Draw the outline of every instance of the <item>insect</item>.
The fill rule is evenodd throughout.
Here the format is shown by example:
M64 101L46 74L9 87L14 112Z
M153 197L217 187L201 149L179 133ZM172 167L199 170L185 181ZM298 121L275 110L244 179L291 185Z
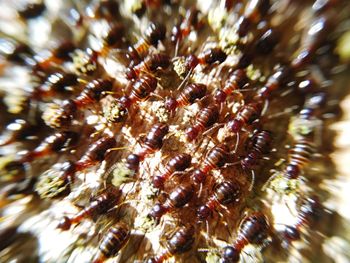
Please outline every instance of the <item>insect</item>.
M291 67L287 66L282 66L277 68L273 74L269 77L264 87L260 88L257 92L257 94L255 98L257 100L265 99L269 99L271 95L271 93L280 88L286 85L291 79L294 74L294 70Z
M149 263L161 263L175 255L182 254L190 250L195 241L195 230L193 226L191 226L185 225L187 226L177 227L175 230L167 239L166 246L166 250L164 251L159 255L153 258L151 258L146 262Z
M255 52L260 55L267 55L272 52L274 48L278 43L280 39L280 32L274 28L269 28L265 30L265 31L262 35L257 41L254 48Z
M28 3L22 8L17 11L19 16L23 19L27 20L36 18L42 15L46 9L46 7L44 3L42 2L38 2L40 3Z
M108 230L106 235L105 235L100 243L99 248L99 250L94 260L93 259L93 263L102 263L107 259L114 256L126 245L129 240L130 236L130 230L128 226L124 223L123 222L119 222L113 226Z
M122 193L120 189L114 188L108 188L93 201L85 208L72 217L64 216L60 222L57 227L64 231L69 230L72 225L75 224L80 223L83 219L88 218L93 218L106 212L117 204L119 201Z
M62 131L64 132L58 132L44 139L44 141L37 146L33 151L27 152L19 159L23 162L30 162L41 157L47 156L47 155L67 149L74 145L77 141L78 137L78 134L74 132Z
M124 96L119 99L120 106L121 110L123 108L127 110L128 109L135 103L140 101L144 101L148 99L151 93L155 91L157 84L158 83L156 78L150 75L142 75L137 81L132 84L132 89L129 96Z
M16 42L12 40L4 38L0 38L0 54L8 61L21 64L31 65L35 63L33 58L34 54L34 52L27 44L19 42Z
M72 86L74 86L78 84L78 76L72 73L63 73L57 72L52 74L47 78L47 79L45 83L33 91L33 98L38 99L40 99L46 97L51 97L55 95L56 93L60 94L64 93L68 91L66 88Z
M113 122L117 122L116 123L124 121L128 115L128 111L132 105L138 102L147 100L150 96L155 90L157 86L157 80L155 77L148 74L139 76L141 77L138 80L131 84L132 89L129 96L123 96L116 100L113 109L114 114L113 118Z
M111 91L113 86L113 82L109 80L97 79L90 82L86 85L81 93L74 99L64 100L62 107L54 107L53 112L48 111L49 117L45 121L48 126L55 128L60 128L64 127L69 126L76 115L78 110L81 109L98 101L103 97L106 91Z
M267 220L264 214L260 212L255 212L250 215L244 219L240 226L237 238L232 246L228 246L223 249L222 256L223 262L227 263L234 262L238 262L240 258L240 254L244 247L248 244L261 244L267 237L270 228Z
M301 47L296 54L294 59L292 60L291 64L294 69L298 69L309 63L313 55L320 46L325 40L327 38L328 34L332 27L331 21L333 18L329 14L325 14L315 18L311 24L306 34L301 41Z
M272 137L272 133L266 130L262 130L260 131L259 131L252 137L251 142L248 148L249 148L247 155L241 161L241 165L244 170L250 169L254 167L257 163L258 160L262 158L263 155L269 153L271 147Z
M219 110L218 106L214 104L200 110L197 115L195 121L195 122L192 127L188 128L185 133L186 133L186 137L188 141L192 141L196 139L200 133L211 126L216 122L218 121L219 115Z
M7 125L4 132L3 133L0 137L0 146L4 146L12 143L16 141L20 141L24 140L28 137L34 135L38 130L40 126L39 124L33 124L26 120L22 119L15 119L13 122Z
M165 181L173 174L176 172L181 172L185 170L191 165L191 161L192 159L191 155L182 153L175 156L171 159L170 159L165 168L165 171L160 175L155 176L153 179L153 185L157 188L163 189Z
M228 205L228 204L238 202L241 195L241 190L239 185L234 183L234 182L229 181L225 181L215 185L213 194L211 195L205 205L202 205L197 211L197 216L200 221L204 221L205 220L211 215L213 211L217 206Z
M157 46L158 42L164 40L166 33L166 28L163 24L157 23L151 23L146 29L144 33L144 35L135 45L128 48L128 52L127 57L132 63L132 65L139 63L146 56L151 45L156 46Z
M204 97L207 91L207 86L203 84L199 83L192 83L190 84L189 84L182 90L177 99L172 98L168 98L165 103L166 107L169 111L175 111L176 108L186 106L194 103L195 101Z
M249 1L245 8L243 16L240 17L237 23L238 25L237 34L238 32L239 37L245 37L248 33L253 24L257 24L268 12L270 8L270 1L268 0L256 0L252 1Z
M119 23L115 24L109 29L107 36L103 40L106 46L111 47L117 44L121 40L124 35L124 33L125 29L123 25Z
M37 59L36 63L33 67L34 73L43 72L45 73L52 65L58 65L66 61L71 61L72 59L71 54L75 51L76 47L74 43L70 41L64 41L59 43L56 47L50 50L50 55L47 57L42 59L42 58Z
M186 205L192 198L194 193L194 189L192 185L190 184L185 184L187 185L182 185L177 187L170 193L168 198L163 205L159 203L154 206L149 214L149 216L157 221L159 221L162 216L167 213L173 210L173 209L180 208Z
M86 152L75 165L75 169L76 171L80 171L86 169L86 168L96 164L96 163L101 162L105 159L106 153L107 153L109 149L115 147L116 143L115 139L111 137L106 136L101 138L94 143L90 145Z
M191 74L195 68L199 64L204 66L207 65L211 65L215 63L221 64L222 63L226 60L227 56L227 55L222 49L218 47L213 47L215 48L210 48L205 50L197 56L193 54L191 54L186 58L184 66L185 66L186 70L188 73L185 79L187 79Z
M151 154L160 149L162 149L161 148L163 144L163 140L169 129L168 125L167 125L163 123L158 123L153 126L150 131L147 135L142 147L140 151L135 154L130 154L127 158L126 163L127 167L131 169L131 170L135 170L138 168L139 162L143 160L144 159L146 155Z
M118 46L121 42L124 35L125 31L124 25L120 23L114 23L109 29L106 35L102 40L103 44L102 50L99 53L99 54L106 55L111 48Z
M229 151L228 147L224 144L220 144L220 145L215 146L210 150L208 154L204 160L201 164L200 167L195 170L192 177L195 183L198 184L204 182L209 172L214 169L223 166L227 160L228 153Z
M321 205L318 197L316 196L312 196L303 201L303 202L300 208L300 210L297 218L297 222L292 226L287 226L283 233L283 237L289 242L295 241L300 239L300 231L302 227L302 226L309 225L309 226L316 222L320 218L322 211L322 205Z
M186 11L185 18L179 23L172 28L171 36L171 40L176 46L176 54L179 45L183 39L184 39L190 34L192 30L196 30L198 29L200 25L199 16L200 12L197 8L193 7L190 8L190 9Z
M298 178L303 169L310 161L312 155L315 151L315 147L313 143L304 137L303 139L298 140L293 147L289 150L288 159L288 163L285 169L284 174L288 179L294 179Z
M87 105L89 105L101 99L106 91L111 91L113 87L113 82L112 80L102 79L97 79L88 83L83 90L77 97L77 98L73 100L77 108L81 108Z
M137 79L135 78L139 77L142 72L151 73L151 74L155 72L158 68L165 69L169 67L170 63L170 59L168 55L160 53L155 53L147 56L144 61L137 65L136 66L128 67L126 74L127 79L132 80Z
M237 113L237 114L234 119L231 120L226 123L226 128L231 132L236 133L240 132L243 127L244 126L250 124L254 121L260 117L262 110L262 104L259 102L250 102L249 104L243 105Z
M217 103L222 103L226 100L227 96L231 95L234 91L241 89L244 85L248 83L248 78L244 69L237 69L232 73L226 81L223 89L216 91L214 98Z

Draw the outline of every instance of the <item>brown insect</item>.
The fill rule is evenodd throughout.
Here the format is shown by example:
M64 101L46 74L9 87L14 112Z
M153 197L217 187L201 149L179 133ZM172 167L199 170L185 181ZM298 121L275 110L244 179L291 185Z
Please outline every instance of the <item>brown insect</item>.
M237 33L238 33L239 37L243 37L247 35L252 25L259 23L259 22L268 12L270 8L270 1L268 0L256 0L254 1L249 1L246 6L244 12L243 16L240 17L237 23L238 24L238 28Z
M165 103L167 109L172 112L176 110L176 108L185 106L193 104L196 100L198 100L204 97L207 91L207 86L203 84L197 83L193 83L189 84L184 88L176 99L172 98L168 98Z
M211 105L207 107L202 109L198 112L198 113L196 117L195 122L192 127L188 128L186 131L186 136L188 141L192 141L196 139L200 133L205 131L208 128L218 121L219 115L219 109L217 105Z
M283 233L283 237L289 242L295 241L300 239L300 232L302 227L307 225L310 226L317 221L318 221L320 217L323 210L318 197L316 196L312 196L308 198L302 203L297 219L297 222L292 226L287 226Z
M250 124L261 116L262 108L262 104L259 102L251 102L241 107L234 119L231 120L227 122L226 127L230 132L236 133L240 132L243 127Z
M40 126L41 125L35 124L33 124L26 120L22 119L15 119L14 121L6 126L5 131L1 134L0 139L0 146L4 146L12 143L16 141L20 141L24 140L28 137L34 135L38 130Z
M182 254L190 250L195 240L195 230L193 226L182 226L184 227L179 227L175 229L175 230L167 239L166 246L166 250L164 251L159 255L153 258L151 258L146 262L149 263L161 263L175 255Z
M216 207L224 205L224 206L233 203L238 202L241 195L241 190L239 185L234 183L234 182L229 181L225 181L220 183L215 186L213 194L211 195L205 205L201 206L197 211L197 216L200 221L204 221L205 220L211 215L213 211Z
M186 205L192 198L194 193L194 189L192 185L190 184L185 184L187 185L182 185L177 187L170 193L168 198L164 204L159 203L154 206L149 214L149 216L157 221L159 221L162 216L167 213L173 210L173 209L180 208Z
M254 212L254 213L245 218L241 224L239 230L237 238L233 245L225 247L222 254L222 259L224 263L238 262L240 258L240 254L243 248L248 244L261 244L267 237L270 228L266 218L264 214L260 212Z
M226 81L223 89L217 91L215 95L214 96L215 101L218 103L223 103L229 95L230 95L237 90L241 89L248 82L248 78L244 69L237 69L232 73Z
M128 226L124 223L123 222L119 222L110 228L105 235L101 241L101 242L99 246L99 250L94 260L93 259L93 263L102 263L107 259L114 256L126 245L129 240L130 236L130 230Z
M161 148L163 144L163 140L169 129L168 125L167 125L163 123L158 123L153 126L150 131L147 135L143 144L143 146L140 151L134 154L130 154L127 158L126 163L127 167L132 170L136 170L138 167L140 162L144 159L146 155L151 154L160 149L162 149Z
M20 157L21 162L30 162L34 160L35 159L47 156L47 155L61 151L65 149L69 149L71 147L75 144L76 144L78 138L78 134L74 132L71 132L66 131L62 132L58 132L44 139L44 141L32 151L28 152L25 153L24 156Z
M169 67L170 65L170 60L169 56L166 55L161 53L154 53L156 54L151 54L146 57L144 61L137 65L128 67L126 74L127 79L132 80L137 79L137 77L139 77L142 72L151 74L155 73L158 68L165 69Z
M158 42L163 40L165 37L166 32L166 28L163 24L157 23L151 23L146 29L144 33L144 35L135 45L128 48L128 52L127 57L131 60L133 65L134 65L142 61L142 59L146 56L151 45L156 46L157 46Z
M227 160L227 158L229 150L227 146L223 144L222 144L215 146L211 149L206 157L199 167L193 173L192 178L196 184L203 183L211 170L215 169L224 165Z
M157 188L163 189L165 181L174 173L177 172L181 172L187 169L191 164L191 159L192 159L191 155L187 154L179 154L170 159L165 168L165 171L160 175L154 177L153 180L153 185Z
M86 218L93 218L107 212L110 209L116 205L119 201L122 193L120 189L112 188L108 188L85 208L72 217L64 216L60 222L57 227L62 230L70 230L71 225L79 223Z

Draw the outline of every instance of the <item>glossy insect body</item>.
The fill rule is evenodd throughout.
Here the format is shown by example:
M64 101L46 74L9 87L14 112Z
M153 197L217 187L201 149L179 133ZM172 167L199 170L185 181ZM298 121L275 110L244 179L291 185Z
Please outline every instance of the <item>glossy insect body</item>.
M104 96L104 92L111 91L113 85L112 81L99 79L93 81L86 85L83 91L79 94L77 98L63 101L63 105L57 109L54 109L54 112L49 115L49 119L44 121L51 127L56 128L60 128L64 127L69 126L74 118L77 114L78 110L83 108L99 100Z
M163 215L171 211L176 208L180 208L184 206L190 201L193 196L194 192L193 186L189 184L186 185L180 186L179 186L174 189L170 194L168 198L164 204L156 204L151 211L149 215L151 217L158 221Z
M302 40L301 47L296 56L291 63L293 68L298 69L306 64L311 60L313 55L327 37L329 32L331 28L331 20L334 19L330 16L324 15L319 17L318 17L312 22L308 31Z
M4 38L0 38L0 55L2 56L8 61L16 63L23 64L31 65L35 63L33 57L34 53L32 49L26 44L24 43L16 42L12 40Z
M241 162L242 168L246 170L248 169L252 169L257 163L259 159L261 159L263 155L269 153L272 140L272 135L269 131L264 130L257 132L252 138L251 144L250 144L248 154L246 156Z
M273 92L278 89L286 85L291 79L294 74L294 73L293 69L287 66L282 66L275 70L274 74L271 75L268 79L265 85L265 86L258 90L256 98L257 100L264 99L269 99L272 93Z
M43 157L52 153L58 152L62 150L70 147L75 144L78 138L78 134L74 132L58 132L46 138L45 139L41 144L32 151L27 153L22 157L19 159L23 162L30 162L38 158Z
M179 95L177 99L169 98L166 102L166 106L169 111L174 111L177 107L181 107L193 104L195 101L204 97L207 91L207 86L203 84L197 83L191 83L186 86Z
M292 226L287 226L283 234L284 238L286 238L288 242L290 242L295 241L300 239L300 231L302 227L303 226L307 225L309 226L316 222L319 219L322 212L322 206L317 196L313 196L311 197L306 199L302 204L297 218L297 222Z
M193 174L193 179L196 184L204 182L208 174L211 170L215 169L224 165L227 160L227 156L229 152L229 150L227 146L223 144L220 145L216 146L215 146L210 150L207 156L203 162L198 169L195 170Z
M146 29L144 35L144 37L139 40L133 47L129 47L128 51L129 51L128 55L127 55L130 60L135 63L139 63L147 54L150 46L152 45L155 46L157 45L159 41L163 40L165 38L166 30L165 26L161 24L155 23L151 23Z
M233 245L234 246L229 246L225 247L222 256L224 263L239 262L240 254L244 247L249 243L254 244L261 244L267 237L270 228L265 215L260 212L255 212L244 219L240 226L238 236L236 240Z
M102 240L99 246L99 251L97 254L95 259L94 259L93 263L101 263L105 261L105 259L115 256L127 243L129 241L130 235L130 230L128 226L124 223L120 222L115 225L109 229L107 233Z
M37 63L34 67L34 72L38 72L41 71L45 72L48 69L53 65L58 64L58 65L66 61L68 61L72 60L72 59L71 55L76 48L75 44L69 41L64 41L51 50L51 52L50 56L39 61Z
M25 139L27 137L35 134L39 127L37 125L33 125L26 120L22 119L15 119L14 121L6 126L5 130L1 136L0 137L0 146L4 146L12 143L17 141L21 141Z
M216 47L217 48L211 48L204 51L198 56L199 64L205 64L210 65L216 63L216 62L220 64L224 62L226 60L227 56L225 52L220 48Z
M235 184L232 182L228 181L224 181L224 182L217 184L214 189L214 193L209 197L209 199L206 204L200 207L197 212L197 217L198 217L200 221L206 220L212 213L214 209L218 206L223 205L229 205L227 204L238 202L241 192L239 185Z
M157 124L155 124L151 129L146 138L143 144L143 148L142 149L139 153L138 155L141 156L141 157L154 152L158 150L162 147L163 141L163 139L168 132L169 128L168 125L161 123Z
M116 143L115 139L111 137L102 137L102 138L98 140L89 147L86 152L76 164L76 171L80 171L95 164L104 160L107 151L112 148L115 147Z
M292 179L297 179L300 174L305 166L309 163L313 153L315 152L315 148L314 144L306 139L301 139L290 149L288 157L288 163L284 173L287 178Z
M180 172L186 170L191 164L191 155L187 154L178 154L169 161L165 168L165 169L164 173L153 178L153 185L157 188L163 189L165 181L174 173L176 172Z
M250 124L261 116L262 107L261 103L251 102L251 103L244 105L238 112L235 118L227 123L226 126L230 132L238 133L242 129L244 125Z
M189 141L191 141L197 138L200 133L211 126L216 122L218 121L219 115L219 109L217 105L211 105L199 111L196 117L196 118L195 122L193 126L186 130L186 136Z
M73 100L77 108L80 108L100 100L103 96L105 91L111 91L113 87L113 83L111 80L97 79L98 80L94 80L87 84L81 93L77 98Z
M221 49L217 47L213 48L211 48L206 50L201 53L198 57L192 54L187 57L185 63L185 67L188 72L189 72L193 71L195 67L199 64L204 66L207 65L211 65L215 63L219 63L220 64L224 62L226 60L227 56L225 52Z
M243 37L247 35L250 29L253 24L257 24L261 19L263 17L268 13L270 6L270 1L268 0L252 0L254 1L249 1L245 9L244 14L238 21L238 28L237 32L239 36L239 37Z
M46 82L36 90L34 92L33 97L36 98L40 99L44 97L47 97L52 96L56 93L64 93L66 87L73 86L78 84L78 79L76 75L71 73L62 73L56 72L48 77Z
M255 45L255 52L261 55L267 55L271 53L276 45L277 45L280 39L280 34L276 29L272 28L268 28L263 34L257 41Z
M175 229L174 233L167 239L166 247L166 251L165 251L158 256L155 257L148 260L147 263L161 263L175 255L181 254L186 252L189 251L194 243L195 239L195 231L194 227L190 226L182 226L184 227L179 227Z
M146 155L153 153L161 148L163 144L163 140L169 129L168 125L162 123L158 123L153 126L150 131L147 135L142 148L135 154L131 154L127 157L126 164L127 167L132 170L137 170L138 167L140 162L144 159Z
M168 68L170 64L170 60L169 56L166 55L161 53L156 53L150 55L146 57L144 61L137 65L132 67L129 67L126 73L126 77L130 80L136 79L142 72L153 73L159 68L164 69Z
M27 20L28 19L33 19L38 17L43 14L43 13L46 9L46 7L44 3L27 3L22 9L18 10L18 15L22 18Z
M119 44L120 41L124 35L125 29L123 25L119 23L116 24L115 24L109 29L108 33L104 39L103 40L105 47L109 48Z
M100 195L85 208L76 214L75 216L71 217L64 216L58 226L62 230L69 230L72 224L76 224L80 222L85 218L93 218L103 213L105 213L110 209L116 205L119 201L122 193L120 189L110 188Z
M171 41L175 43L176 43L180 42L190 34L191 30L196 29L198 28L199 22L198 15L199 17L200 11L194 7L188 10L187 11L185 17L182 22L172 28Z
M152 92L156 89L157 85L157 79L154 77L150 75L143 75L134 83L133 84L130 96L126 97L126 96L121 97L119 100L121 107L123 107L126 109L130 108L132 104L136 102L141 101L147 100Z
M242 69L238 69L233 72L225 83L225 85L223 89L216 92L215 97L215 101L219 103L221 103L225 101L227 97L227 96L231 95L234 91L243 88L244 85L248 82L248 78L245 71Z

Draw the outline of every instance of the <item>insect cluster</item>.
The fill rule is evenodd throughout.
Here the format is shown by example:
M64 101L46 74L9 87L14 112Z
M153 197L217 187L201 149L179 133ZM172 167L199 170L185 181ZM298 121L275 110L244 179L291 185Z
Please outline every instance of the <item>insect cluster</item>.
M1 206L4 215L22 199L38 206L38 213L50 216L48 227L57 238L69 233L73 240L56 259L45 259L39 248L32 261L63 262L103 262L114 259L118 262L214 262L265 261L270 262L294 260L292 250L298 251L297 243L310 242L310 253L306 256L309 260L321 262L320 253L312 250L322 243L323 236L311 241L307 237L329 213L322 203L324 198L319 187L312 168L321 167L329 147L323 143L328 135L325 123L330 124L335 100L341 99L335 79L348 69L341 61L337 49L338 40L348 29L350 3L340 0L295 1L288 0L212 1L144 0L128 1L94 0L90 1L63 1L58 9L48 1L11 3L8 15L24 33L16 35L5 26L0 25L0 80L23 81L0 90L2 115L0 140ZM0 234L1 246L0 257L9 261L19 256L13 244L19 239L21 225L28 219L22 215L11 228L5 224ZM51 26L50 41L35 40L34 35L43 22ZM284 221L274 208L278 204L288 208L290 220Z

